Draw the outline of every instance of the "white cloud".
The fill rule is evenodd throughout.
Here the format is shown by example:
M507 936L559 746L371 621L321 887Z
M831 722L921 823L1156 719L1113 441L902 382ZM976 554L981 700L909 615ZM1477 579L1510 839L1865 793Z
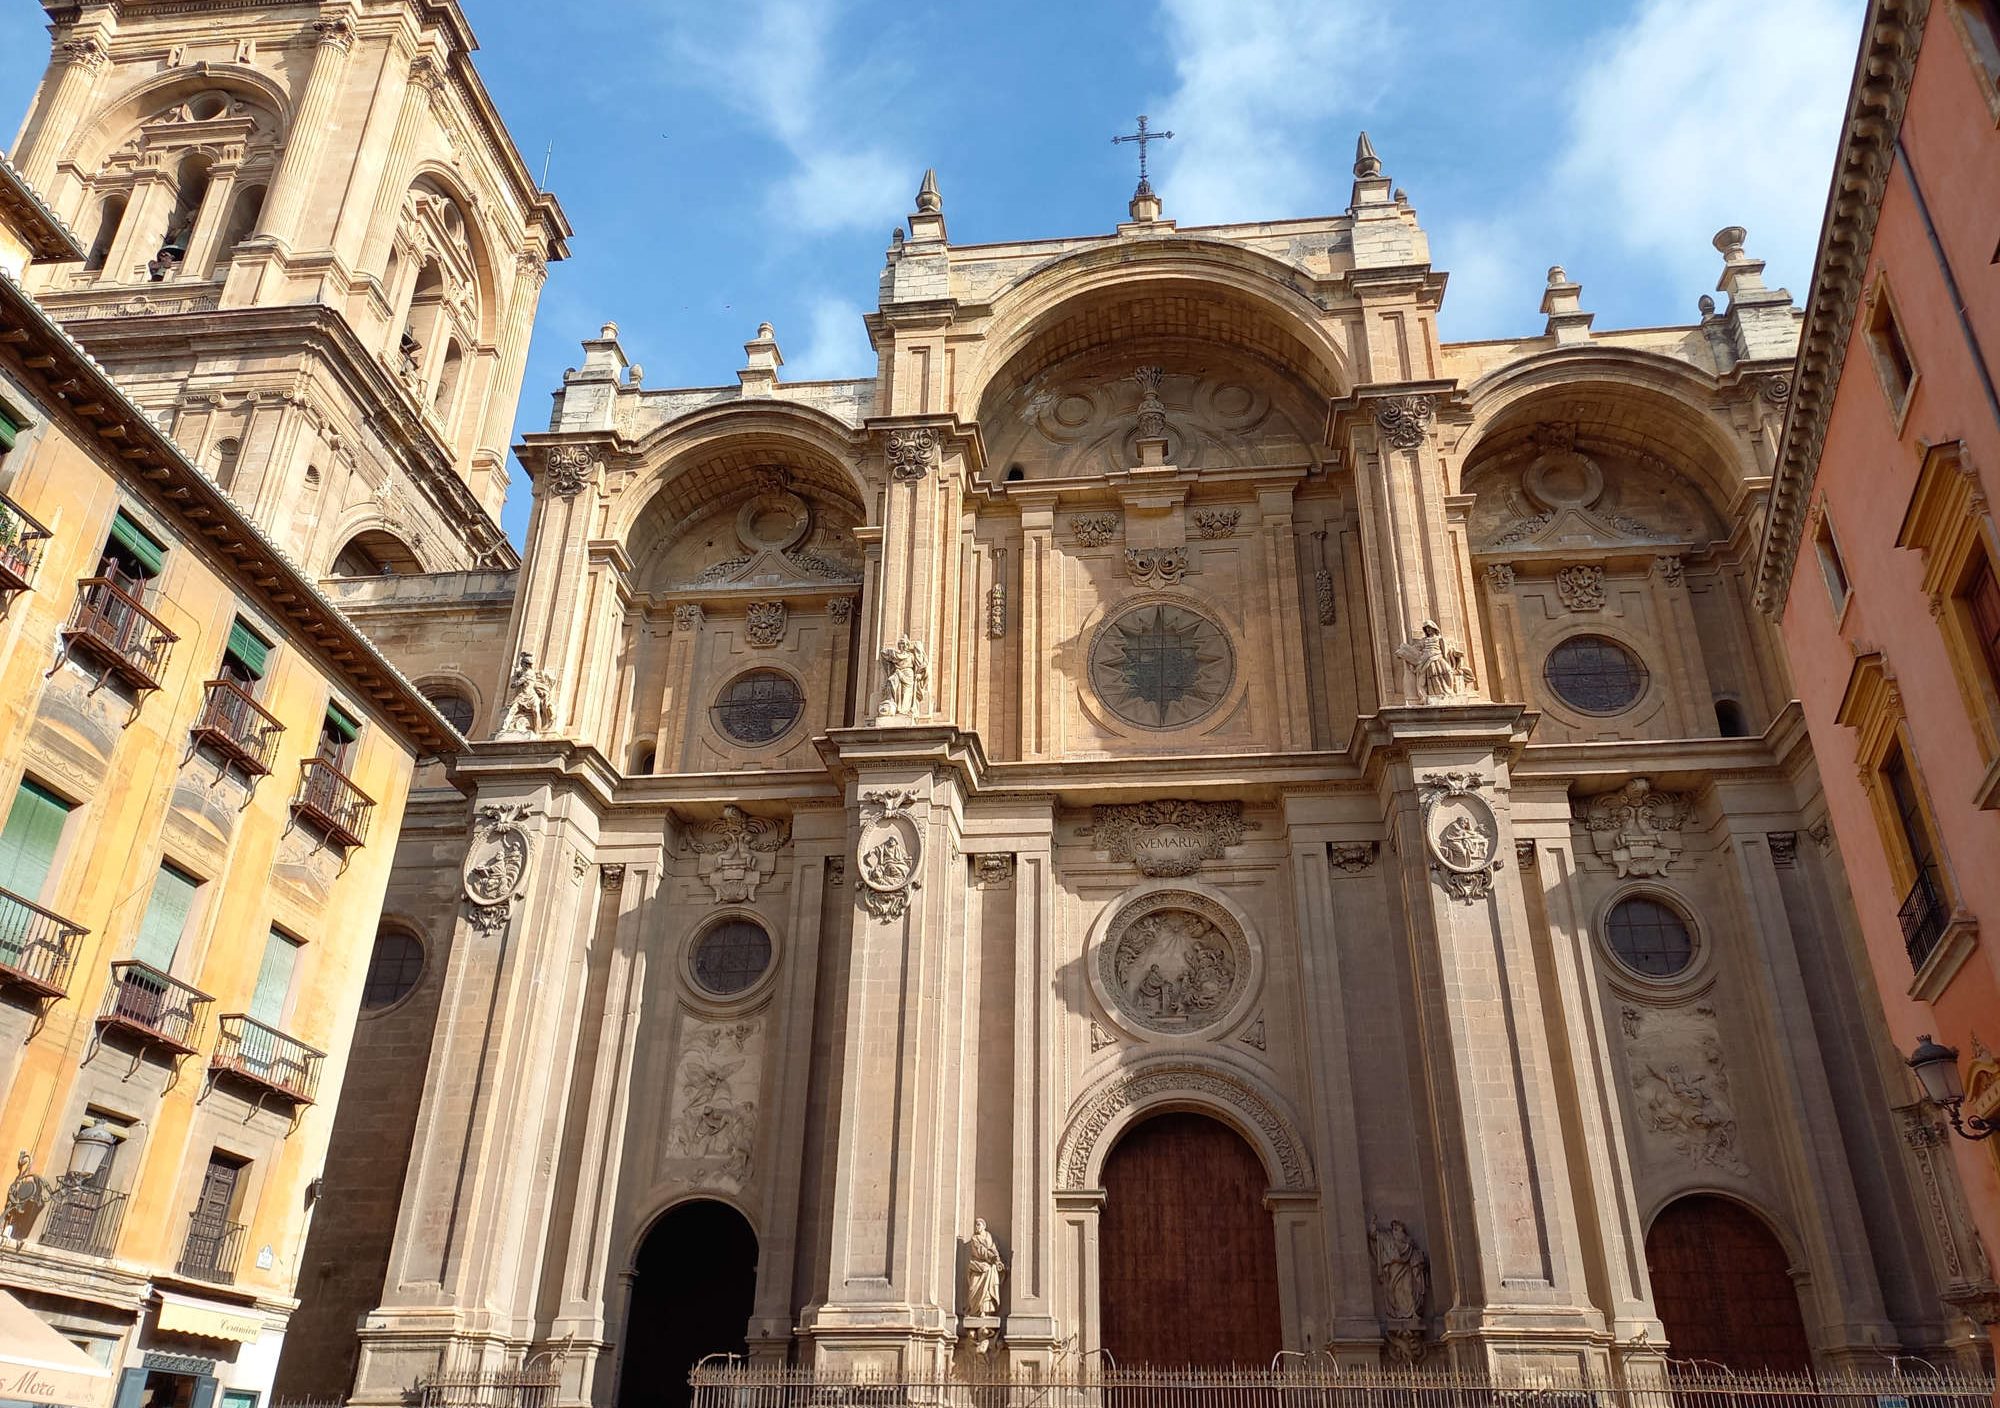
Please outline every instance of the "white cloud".
M861 309L847 300L822 296L811 302L809 333L802 352L797 355L786 354L782 376L789 381L817 380L870 377L876 373L876 358L869 343Z
M1679 283L1711 285L1720 265L1709 238L1727 224L1748 227L1750 252L1768 259L1802 298L1827 192L1838 124L1858 37L1856 7L1848 0L1771 0L1749 7L1732 0L1645 0L1631 22L1612 32L1570 89L1567 138L1556 166L1552 213L1595 226L1634 252L1660 261Z
M1537 311L1541 288L1545 286L1546 263L1536 268L1537 252L1526 247L1519 221L1495 215L1437 222L1428 228L1433 264L1448 275L1447 291L1440 319L1441 332L1450 340L1474 340L1538 332L1542 324Z
M1391 32L1383 8L1355 0L1161 0L1179 86L1154 109L1158 126L1176 129L1177 138L1158 149L1159 189L1168 215L1188 224L1269 218L1307 213L1334 198L1343 209L1352 154L1351 134L1329 149L1296 140L1341 113L1359 114L1380 86L1365 75L1385 72Z
M666 4L672 54L720 98L785 148L791 163L768 192L773 214L792 227L819 231L893 225L914 192L913 165L863 135L879 116L864 99L853 72L842 79L828 62L839 6L820 0L747 0L732 6Z

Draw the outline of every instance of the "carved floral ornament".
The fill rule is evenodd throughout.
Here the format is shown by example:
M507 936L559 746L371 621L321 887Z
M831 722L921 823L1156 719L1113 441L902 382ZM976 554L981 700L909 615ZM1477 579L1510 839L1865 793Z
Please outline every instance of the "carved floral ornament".
M1120 524L1120 515L1113 512L1074 515L1070 520L1070 527L1078 545L1084 547L1099 547L1107 545L1117 534Z
M1179 585L1185 577L1188 565L1188 556L1184 546L1153 548L1127 548L1124 554L1125 566L1132 581L1142 587L1159 587Z
M1594 564L1573 564L1559 568L1555 579L1558 596L1565 607L1572 612L1600 611L1607 605L1602 568Z
M1488 782L1471 772L1428 773L1420 779L1421 827L1431 862L1431 872L1445 892L1460 903L1471 904L1492 896L1492 877L1503 865L1496 853L1499 832L1493 809L1482 793Z
M905 916L913 891L921 889L922 834L911 812L917 797L913 789L868 791L860 796L860 832L856 851L857 898L873 918L886 922Z
M1116 861L1134 864L1144 876L1179 877L1196 874L1203 861L1224 859L1226 848L1242 843L1244 831L1257 829L1257 823L1242 820L1242 802L1210 802L1179 800L1160 800L1139 803L1096 805L1091 825L1078 831Z
M562 445L549 448L544 459L544 480L549 491L563 498L573 497L591 483L599 466L594 451L588 446Z
M894 479L901 481L921 480L938 467L940 456L940 439L936 429L925 427L915 429L890 431L886 441L886 453Z
M1410 450L1420 447L1426 440L1435 409L1435 398L1427 395L1408 395L1383 398L1376 402L1374 414L1377 426L1387 444L1395 449Z
M784 846L790 835L790 822L753 816L734 804L727 804L718 820L686 832L685 841L700 856L699 875L709 885L718 903L753 903L758 887L771 876L775 867L774 853Z
M525 890L534 839L526 824L535 813L528 804L481 804L474 813L473 836L461 868L462 890L470 906L469 919L477 931L488 936L504 928L510 916L512 904Z
M1315 1172L1303 1138L1280 1104L1244 1075L1212 1059L1189 1055L1164 1057L1121 1069L1096 1084L1079 1099L1059 1142L1057 1161L1058 1187L1064 1191L1091 1188L1100 1149L1106 1149L1132 1117L1151 1107L1164 1104L1213 1112L1247 1136L1273 1174L1272 1183L1291 1191L1311 1190Z

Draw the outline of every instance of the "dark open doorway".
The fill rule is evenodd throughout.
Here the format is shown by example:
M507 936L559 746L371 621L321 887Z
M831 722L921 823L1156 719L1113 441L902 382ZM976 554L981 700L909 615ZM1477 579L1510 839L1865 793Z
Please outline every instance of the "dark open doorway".
M687 1377L694 1364L712 1353L747 1353L746 1336L755 1293L758 1248L754 1232L740 1213L719 1201L694 1201L673 1208L654 1223L638 1254L629 1316L624 1330L617 1408L683 1408L692 1401Z

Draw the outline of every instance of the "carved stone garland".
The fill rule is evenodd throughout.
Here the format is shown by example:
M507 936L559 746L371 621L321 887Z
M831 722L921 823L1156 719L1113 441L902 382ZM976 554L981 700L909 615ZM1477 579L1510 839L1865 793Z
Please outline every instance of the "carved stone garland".
M1143 587L1178 585L1184 580L1189 560L1185 547L1163 547L1159 548L1127 548L1124 554L1125 566L1133 582Z
M1078 546L1091 548L1105 546L1116 536L1120 525L1120 517L1116 512L1074 515L1070 520L1070 526Z
M1470 771L1425 774L1420 781L1421 825L1433 875L1445 892L1460 903L1471 904L1491 897L1493 876L1503 863L1495 854L1499 831L1491 805L1481 793L1487 781Z
M1233 536L1241 520L1241 508L1197 508L1191 511L1190 516L1196 524L1201 537L1205 539L1225 539Z
M462 890L469 905L468 918L475 931L489 937L504 929L511 915L512 904L525 890L534 841L525 823L535 814L528 804L481 804L475 812L472 839L461 867Z
M988 590L985 606L986 619L985 624L987 637L997 639L1005 636L1007 618L1005 572L1007 549L995 546L992 550L994 580Z
M860 834L857 842L856 871L860 881L856 896L872 917L884 923L906 915L912 893L921 888L922 833L911 813L916 793L909 789L863 792L860 801Z

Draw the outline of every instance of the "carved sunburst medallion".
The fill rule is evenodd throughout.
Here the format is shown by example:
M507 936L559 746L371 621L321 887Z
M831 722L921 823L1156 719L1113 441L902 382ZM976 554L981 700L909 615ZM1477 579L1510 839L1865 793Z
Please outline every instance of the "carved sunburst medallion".
M1089 668L1093 688L1104 703L1126 722L1147 729L1176 729L1195 722L1216 708L1227 694L1233 677L1233 651L1222 629L1202 615L1174 603L1154 602L1131 608L1114 618L1098 633L1091 650Z

